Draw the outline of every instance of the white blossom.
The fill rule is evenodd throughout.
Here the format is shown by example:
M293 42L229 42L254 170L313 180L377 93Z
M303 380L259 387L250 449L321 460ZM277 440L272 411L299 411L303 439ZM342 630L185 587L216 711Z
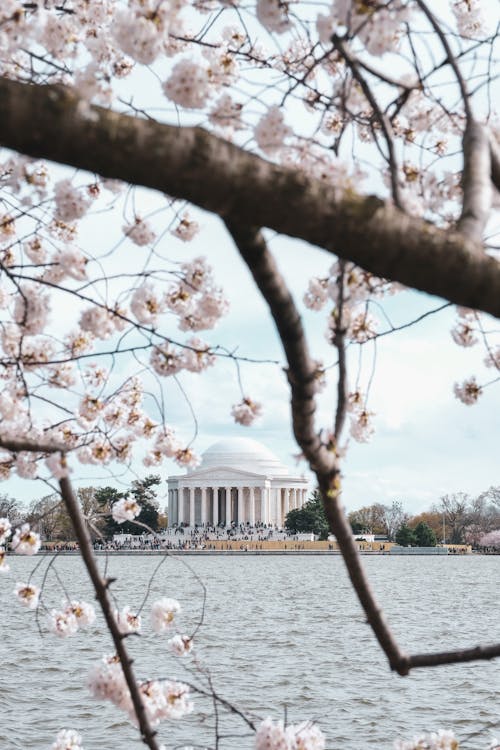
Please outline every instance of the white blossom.
M236 423L247 426L251 425L262 412L262 404L247 397L243 397L242 401L232 406L231 413Z
M52 745L50 750L84 750L82 744L82 739L80 734L73 730L62 729L57 735L56 739Z
M279 149L283 147L285 139L292 133L291 129L285 124L283 112L277 105L272 105L259 121L254 129L254 136L258 146L263 152L272 155Z
M209 78L206 69L193 60L187 59L183 59L175 64L169 77L164 83L163 90L166 96L172 101L180 106L190 109L200 109L205 105L209 95Z
M141 218L136 216L133 224L127 224L123 226L123 233L133 242L139 246L151 245L156 240L156 234L147 222Z
M461 384L457 383L454 384L454 393L456 398L466 405L472 405L476 403L480 395L482 395L482 388L478 385L475 376L465 380Z
M2 517L0 520L0 545L3 545L6 540L10 537L12 528L11 524L8 518Z
M135 499L125 497L114 503L112 509L112 516L115 522L120 524L128 521L132 521L141 513L141 507Z
M176 600L171 598L163 597L153 603L151 610L152 629L158 634L169 630L173 627L175 616L181 609L179 602Z
M119 610L115 610L114 614L119 630L123 634L140 632L142 624L140 615L133 613L128 605Z
M23 524L21 527L17 528L12 539L12 549L18 554L31 556L37 553L41 546L41 542L39 534L31 530L29 524Z
M167 645L172 652L177 656L181 657L185 656L191 652L193 647L193 640L189 636L177 634L167 641Z
M54 194L56 206L56 217L62 221L67 223L72 222L82 217L88 209L91 203L91 197L89 193L84 193L82 189L74 187L69 179L64 179L55 184L54 190Z
M17 583L14 592L22 606L31 609L35 609L37 608L41 591L40 588L32 584Z
M72 611L61 611L52 609L49 616L48 621L49 629L56 635L61 638L64 638L75 634L78 630L78 622Z

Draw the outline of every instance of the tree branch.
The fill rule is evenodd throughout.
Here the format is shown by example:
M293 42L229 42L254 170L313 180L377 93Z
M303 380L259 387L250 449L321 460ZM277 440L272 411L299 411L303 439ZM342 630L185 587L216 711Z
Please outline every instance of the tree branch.
M462 179L463 195L462 211L458 226L459 231L472 240L480 242L490 214L492 198L492 189L491 174L492 168L490 156L491 150L490 141L485 127L471 118L467 124L463 138L463 154L464 158Z
M402 675L408 673L407 656L400 650L377 602L365 574L351 528L343 510L340 499L340 473L335 456L321 442L314 427L315 398L314 376L315 367L309 353L300 316L284 280L267 248L264 237L258 229L246 227L226 221L227 226L258 287L269 306L284 348L288 365L288 378L292 392L291 409L295 437L317 479L330 529L337 539L349 576L370 625L392 668Z
M93 106L79 99L75 91L59 86L36 86L0 78L0 144L28 155L50 159L161 191L244 225L269 227L280 233L303 239L358 264L372 273L445 298L456 304L482 310L500 318L500 264L480 252L481 247L459 233L442 230L423 220L407 216L391 205L373 196L363 197L350 192L340 196L338 187L273 164L199 128L180 128L128 116Z
M68 479L63 477L59 482L61 494L72 521L76 537L79 544L81 555L90 577L98 600L115 647L131 697L143 741L151 750L160 750L155 738L156 734L150 725L133 670L131 660L125 647L123 638L113 613L112 605L108 594L107 583L101 576L97 564L88 530L78 502Z

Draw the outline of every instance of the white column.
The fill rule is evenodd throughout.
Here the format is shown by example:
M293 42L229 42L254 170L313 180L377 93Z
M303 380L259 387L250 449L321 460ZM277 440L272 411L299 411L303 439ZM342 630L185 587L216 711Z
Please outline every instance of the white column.
M261 496L261 522L266 524L268 523L267 510L267 488L261 486L260 490Z
M282 489L281 487L275 490L276 500L276 521L278 528L282 528Z
M189 487L189 525L193 528L195 525L195 487Z
M244 519L243 517L244 513L243 498L243 488L239 485L237 488L237 509L238 525L243 523Z
M218 499L219 487L213 487L213 526L217 526L219 522L218 511Z
M207 524L207 488L202 486L201 491L201 521L202 525Z
M231 515L231 487L225 487L225 521L226 527L230 526L232 520Z
M184 523L184 488L179 486L178 493L178 525Z
M302 496L301 500L302 500L301 504L301 508L307 501L307 489L303 489L302 492Z
M249 489L250 495L249 501L250 511L250 517L249 521L251 526L255 526L255 501L254 488L252 485Z
M285 489L284 510L284 516L286 517L287 514L291 509L290 505L291 501L291 492L293 491L288 488Z

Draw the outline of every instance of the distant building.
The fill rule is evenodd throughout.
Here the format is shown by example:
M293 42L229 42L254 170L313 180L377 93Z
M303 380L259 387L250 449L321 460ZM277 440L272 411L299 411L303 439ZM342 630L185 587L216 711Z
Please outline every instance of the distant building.
M202 461L199 467L182 475L168 477L168 513L169 525L182 524L190 526L206 524L214 525L251 524L262 523L282 527L286 515L291 509L300 508L307 501L308 483L304 476L293 475L268 448L253 439L241 438L230 438L214 443L202 456Z

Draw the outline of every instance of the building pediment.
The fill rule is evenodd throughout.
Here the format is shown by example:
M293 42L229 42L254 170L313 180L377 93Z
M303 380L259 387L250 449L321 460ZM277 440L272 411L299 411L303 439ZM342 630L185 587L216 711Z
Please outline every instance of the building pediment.
M195 480L202 480L210 484L215 484L220 481L221 486L226 486L233 480L240 483L245 479L265 481L268 477L264 474L261 474L245 470L221 466L219 467L211 467L204 469L198 469L181 476L175 477L182 483L191 483Z

